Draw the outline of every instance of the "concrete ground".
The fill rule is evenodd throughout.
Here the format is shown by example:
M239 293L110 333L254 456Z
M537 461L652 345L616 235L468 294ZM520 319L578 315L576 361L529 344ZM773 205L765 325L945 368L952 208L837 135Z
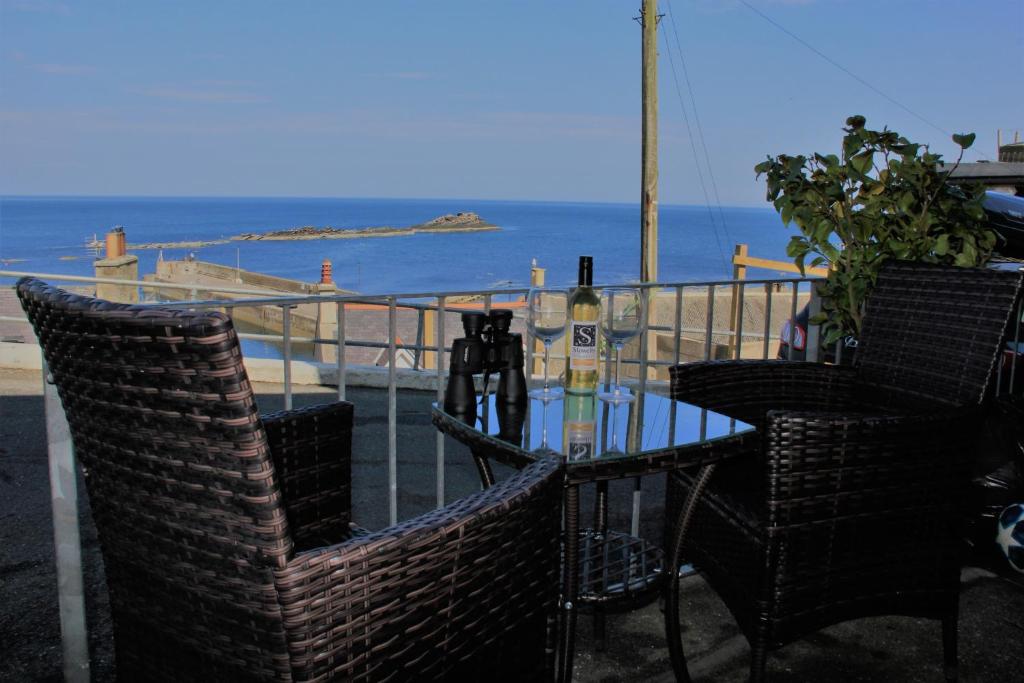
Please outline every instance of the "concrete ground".
M34 372L0 371L0 652L0 681L61 681L61 657L47 472L45 427L39 374ZM881 617L854 621L831 627L772 654L768 664L773 681L942 681L940 629L937 622L897 617ZM960 626L961 681L1024 682L1024 590L1020 585L974 569L964 571ZM576 681L672 681L663 634L663 618L656 604L635 612L608 617L607 652L595 652L589 617L582 616L577 640ZM749 649L725 606L697 575L683 580L683 618L685 643L695 681L746 681ZM357 405L353 471L355 519L365 526L376 529L387 525L387 403L385 391L353 388L348 397ZM430 392L402 392L399 397L399 517L407 518L432 508L435 502L434 430L429 419ZM86 502L81 519L93 681L114 681L111 628L100 554ZM476 490L479 484L466 450L449 439L446 444L446 499L450 501ZM643 535L656 540L660 534L662 482L645 479ZM628 528L629 481L612 487L612 526ZM256 388L261 408L268 412L282 407L282 386L260 383ZM334 389L302 386L295 398L296 406L333 399Z

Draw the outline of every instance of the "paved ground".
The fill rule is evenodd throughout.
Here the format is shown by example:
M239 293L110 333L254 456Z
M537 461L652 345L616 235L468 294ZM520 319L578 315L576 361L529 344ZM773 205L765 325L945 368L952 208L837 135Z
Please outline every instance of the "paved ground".
M0 681L60 681L60 649L40 379L37 373L0 371L0 652ZM772 654L769 665L774 681L942 681L939 624L907 618L886 617L860 620L832 627ZM1024 593L1019 586L977 570L967 570L962 584L960 641L962 681L1024 682ZM577 652L577 681L671 681L659 609L654 604L635 613L609 617L607 653L595 653L588 618L581 618ZM698 576L684 580L684 624L686 644L695 680L730 682L745 680L749 649L723 604ZM348 397L357 404L353 473L355 519L375 529L387 524L386 451L386 393L377 390L352 389ZM428 419L431 394L407 392L399 400L399 516L405 519L434 506L434 431ZM82 522L88 614L95 681L113 681L113 655L102 565L94 531L84 504ZM476 475L463 448L449 440L446 449L447 499L451 500L477 489ZM660 481L645 483L643 534L656 539L660 532L661 500ZM268 412L281 406L280 385L256 385L261 407ZM612 514L613 526L627 524L628 481L611 493L620 506ZM333 389L306 388L296 399L297 406L332 399Z

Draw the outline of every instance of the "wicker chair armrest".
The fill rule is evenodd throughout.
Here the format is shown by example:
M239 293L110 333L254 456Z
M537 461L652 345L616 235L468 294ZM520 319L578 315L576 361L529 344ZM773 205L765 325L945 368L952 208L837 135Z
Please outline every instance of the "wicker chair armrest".
M682 364L670 368L670 391L674 399L697 405L755 425L761 425L768 410L829 410L850 406L856 399L856 374L852 367L797 361L773 360L729 360L725 361L704 361Z
M960 505L969 479L973 445L981 427L982 409L976 405L915 414L884 414L769 411L763 433L768 528L863 515L884 515L894 511L923 510L932 512Z
M351 446L354 405L347 402L336 402L269 414L262 418L283 495L291 533L297 550L339 542L351 535Z
M543 638L545 620L553 614L557 603L561 491L560 464L547 458L482 491L389 528L339 544L296 554L284 569L277 571L276 583L290 645L293 669L304 679L349 680L354 666L390 663L414 662L423 670L399 672L399 678L446 679L461 660L472 660L476 648L490 649L495 660L505 660L509 648L522 648L516 640ZM519 653L512 661L523 660L515 666L536 666L544 651L541 643L537 652ZM519 629L520 638L506 637Z

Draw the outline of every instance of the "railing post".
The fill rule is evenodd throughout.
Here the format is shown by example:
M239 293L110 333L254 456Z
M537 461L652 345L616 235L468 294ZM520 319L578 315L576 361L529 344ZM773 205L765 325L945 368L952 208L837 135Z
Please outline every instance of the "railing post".
M706 324L705 337L704 360L710 360L711 356L713 336L713 331L714 313L716 298L716 287L713 285L708 285L708 291L706 309Z
M282 310L283 357L284 408L286 410L292 410L291 363L291 305L285 304L281 306Z
M345 304L342 300L337 303L337 309L336 313L337 325L336 333L337 337L337 368L338 400L346 400L346 351Z
M413 370L419 370L423 354L420 347L424 346L425 332L425 313L423 309L417 309L417 326L415 346L413 353Z
M528 362L527 365L530 369L531 376L536 376L544 373L543 362L543 342L535 338L528 346L527 350L532 359L532 363ZM536 259L533 259L531 267L530 280L531 288L536 287L545 287L546 269L538 267L536 263Z
M743 318L744 305L745 285L741 282L738 284L734 285L733 302L738 306L736 316L734 320L735 324L733 330L734 330L735 348L734 358L739 360L742 356Z
M817 284L812 282L810 286L809 313L805 343L805 359L810 362L815 362L819 361L820 336L820 325L812 322L821 311L821 299Z
M445 337L444 325L446 301L445 297L441 296L437 298L437 324L435 332L436 358L436 399L439 404L443 403L444 398L443 363L444 365ZM444 434L439 430L435 430L436 486L436 501L438 509L445 505L445 473L444 450Z
M435 336L437 313L434 309L421 310L422 322L422 341L417 343L426 346L429 340ZM424 370L432 369L436 369L438 357L434 351L424 351L422 354L422 366Z
M789 328L790 332L788 341L787 360L793 360L794 348L796 333L796 324L799 289L799 282L792 282L792 292L790 318L790 323Z
M397 507L397 398L396 369L397 303L395 296L390 296L388 300L388 470L389 492L389 515L390 525L396 525L398 516Z
M77 481L71 435L61 402L44 360L43 366L45 407L50 482L60 622L61 628L64 680L68 683L87 683L91 679L85 611L78 509Z
M735 282L732 286L732 293L730 313L730 344L738 349L743 340L736 338L736 332L741 326L741 317L743 313L741 304L738 300L741 286ZM746 280L747 268L742 259L748 256L748 245L741 243L735 245L733 261L733 281ZM739 358L738 352L731 347L729 355Z

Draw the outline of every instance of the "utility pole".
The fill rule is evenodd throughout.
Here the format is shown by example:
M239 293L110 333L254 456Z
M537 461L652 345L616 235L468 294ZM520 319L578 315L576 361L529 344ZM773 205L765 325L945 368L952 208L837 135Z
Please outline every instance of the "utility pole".
M658 100L657 95L657 25L659 18L657 10L657 0L644 0L639 21L642 27L642 156L641 197L641 281L646 282L656 281L658 276L658 220L657 197L658 176L657 127Z

